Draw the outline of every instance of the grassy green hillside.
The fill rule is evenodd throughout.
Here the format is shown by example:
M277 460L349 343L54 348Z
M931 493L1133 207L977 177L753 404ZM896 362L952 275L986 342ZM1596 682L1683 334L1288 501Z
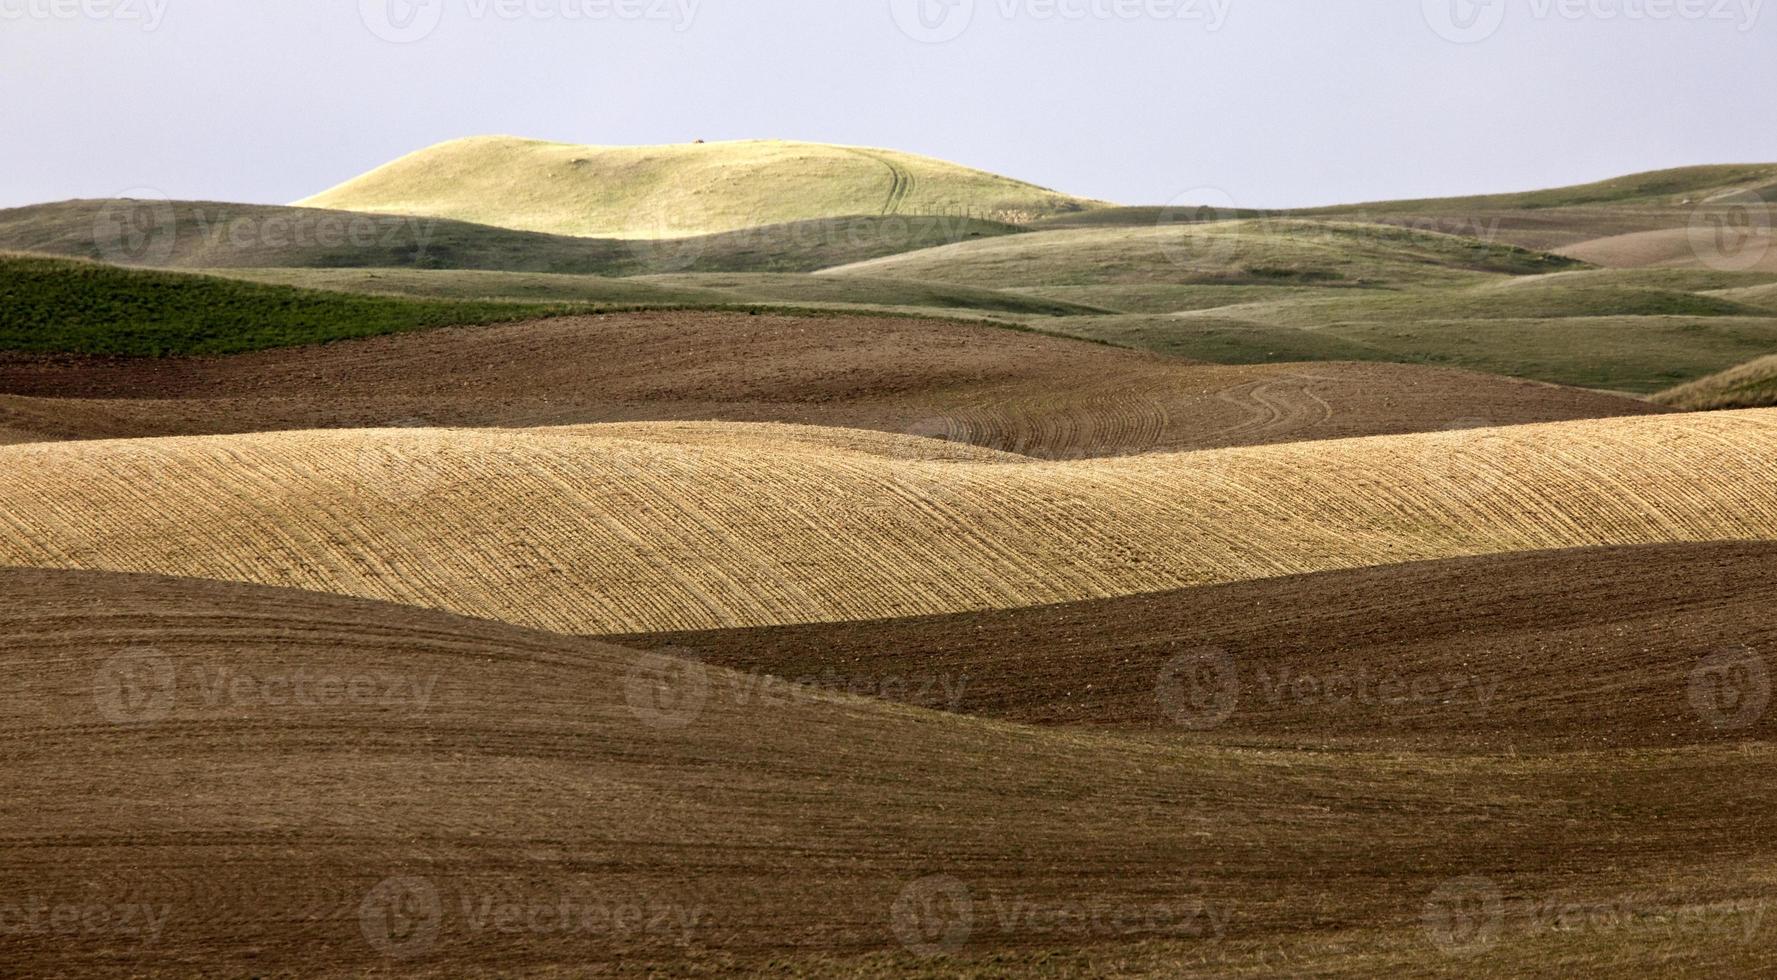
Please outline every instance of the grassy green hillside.
M1746 164L1742 165L1713 165L1666 169L1621 176L1586 184L1522 192L1427 199L1416 199L1299 210L1293 214L1330 214L1357 207L1375 211L1434 212L1460 210L1527 210L1605 205L1639 205L1680 206L1730 199L1758 199L1777 202L1777 164Z
M226 354L450 325L496 322L593 309L562 305L425 301L381 296L361 296L256 284L181 273L124 269L101 264L30 256L0 255L0 350L121 355Z
M537 303L587 303L632 306L724 306L748 303L745 298L713 290L659 285L638 279L601 276L467 270L395 269L220 268L196 272L223 278L276 285L350 293L401 296L428 299L477 300Z
M797 274L732 273L696 273L620 278L599 276L452 270L378 269L271 269L208 269L210 275L253 282L354 293L407 296L416 298L614 304L636 307L726 307L768 304L839 308L845 307L927 309L1051 317L1105 313L1103 309L1023 294L916 281L826 277Z
M1653 400L1673 407L1688 410L1705 410L1777 407L1777 355L1768 355L1734 367L1722 372L1657 394Z
M804 273L937 246L1015 234L1023 229L1007 223L947 215L891 215L814 219L673 240L628 242L627 247L638 260L619 274L641 274L655 272L759 272Z
M1479 273L1452 279L1444 267L1428 267L1417 276L1397 267L1359 288L1344 279L1285 286L1109 283L1029 288L1031 294L1120 310L1124 316L1066 318L1052 327L1070 334L1185 357L1234 363L1337 359L1398 361L1446 365L1596 388L1651 393L1728 368L1777 349L1777 310L1768 305L1770 274L1690 269L1582 269L1542 275Z
M908 279L743 273L720 274L698 273L641 277L630 281L672 290L693 290L725 295L738 302L856 304L890 307L915 307L1052 316L1103 314L1106 310L1072 302L1010 292Z
M493 323L550 316L665 307L810 314L836 313L999 316L998 326L1024 330L1092 310L1033 297L941 285L888 281L833 282L808 276L746 275L716 277L734 289L703 288L671 281L453 270L222 269L209 274L119 268L101 263L0 253L0 350L142 356L230 354L445 326Z
M1757 285L1724 288L1712 293L1714 296L1777 313L1777 282Z
M1709 268L1695 256L1686 227L1697 209L1774 198L1777 166L1684 168L1547 191L1320 209L1311 218L1280 213L1184 224L1168 209L1100 207L985 174L900 154L807 144L744 143L607 150L500 138L458 141L417 154L321 197L358 207L407 208L395 190L444 195L426 208L469 213L480 221L601 227L607 235L638 233L657 207L671 219L649 231L667 238L578 237L437 217L192 202L75 201L0 212L0 248L111 259L132 230L153 232L122 260L209 272L208 290L258 286L327 291L329 304L370 303L317 312L315 294L279 315L227 318L229 310L271 300L217 295L204 300L221 320L131 312L129 302L81 306L59 326L41 303L21 302L8 318L56 342L135 352L244 349L451 322L484 322L563 304L634 307L793 307L806 311L909 312L980 318L1205 360L1241 363L1341 359L1441 364L1563 383L1651 394L1745 365L1777 350L1777 268L1735 272ZM1730 386L1729 404L1764 383L1737 375L1710 383ZM989 201L1025 201L979 218ZM779 223L710 230L760 219Z
M421 150L298 203L346 210L435 216L553 234L638 239L670 238L724 232L761 225L857 215L962 215L1015 224L1098 205L1033 185L938 160L887 150L782 141L751 141L635 147L582 146L497 136L460 139Z
M1103 207L1084 211L1056 214L1031 222L1026 226L1030 230L1057 230L1073 228L1157 226L1163 224L1186 224L1285 216L1285 212L1262 209L1219 209L1209 205L1195 206L1186 201L1177 206L1157 205Z
M1624 316L1508 319L1485 317L1412 322L1364 320L1310 327L1238 319L1215 310L1188 314L1061 318L1045 323L1052 331L1180 356L1229 363L1256 363L1310 360L1374 360L1442 365L1592 388L1650 394L1777 350L1777 317Z
M829 269L827 274L915 278L977 286L1051 288L1056 286L1187 284L1252 285L1334 285L1338 286L1475 282L1485 274L1533 274L1580 267L1575 260L1460 237L1373 225L1267 219L1181 226L1067 229L961 243Z
M1291 210L1229 212L1226 217L1306 218L1392 225L1486 240L1541 251L1559 251L1598 239L1688 228L1699 209L1726 208L1748 202L1777 201L1777 164L1754 164L1681 168L1629 175L1589 184L1526 192L1446 198L1386 201ZM1032 230L1110 226L1139 227L1179 221L1188 212L1155 206L1099 209L1047 218L1031 223ZM1595 261L1590 255L1578 254L1578 258Z
M321 209L194 201L73 200L0 211L0 249L172 268L247 267L398 267L495 269L524 272L607 273L635 259L624 243L528 233L440 219L353 213Z
M949 216L864 216L781 224L662 242L585 238L518 231L459 221L308 208L188 201L79 200L0 210L0 249L168 268L431 268L617 276L676 271L746 271L803 272L933 246L1013 233L1019 229L1007 224Z
M1428 320L1456 320L1544 319L1623 316L1763 317L1768 311L1715 296L1677 290L1513 282L1440 289L1370 289L1328 290L1254 302L1239 302L1212 308L1206 315L1304 328L1332 327L1347 323L1412 324ZM1198 310L1183 315L1204 315Z

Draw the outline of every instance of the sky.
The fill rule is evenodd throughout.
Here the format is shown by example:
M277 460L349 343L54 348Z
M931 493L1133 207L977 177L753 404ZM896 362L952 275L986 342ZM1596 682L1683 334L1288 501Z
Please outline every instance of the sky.
M76 197L140 196L288 204L425 145L472 134L506 134L578 143L637 144L776 137L886 147L939 157L1088 197L1135 205L1195 199L1246 207L1286 207L1546 187L1683 164L1776 161L1777 0L280 0L0 0L0 207Z

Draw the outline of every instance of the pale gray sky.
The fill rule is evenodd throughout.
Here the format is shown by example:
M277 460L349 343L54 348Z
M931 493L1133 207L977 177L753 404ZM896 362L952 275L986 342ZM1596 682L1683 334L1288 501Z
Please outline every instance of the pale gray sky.
M919 152L1120 203L1163 203L1184 192L1217 187L1241 206L1286 206L1541 187L1687 163L1777 161L1771 99L1777 88L1777 0L1656 0L283 0L0 0L0 206L151 188L175 197L287 203L432 142L465 135L502 133L575 142L621 144L774 137L884 146Z

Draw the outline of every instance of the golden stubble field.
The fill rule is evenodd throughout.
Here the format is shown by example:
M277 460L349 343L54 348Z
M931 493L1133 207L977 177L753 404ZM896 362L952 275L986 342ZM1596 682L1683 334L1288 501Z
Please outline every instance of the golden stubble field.
M141 572L287 586L412 604L571 633L612 633L876 618L1039 604L1410 560L1583 546L1772 538L1777 529L1777 417L1760 412L1659 416L1066 462L922 458L918 439L767 426L673 424L519 430L375 430L29 445L0 449L13 478L0 491L0 564Z

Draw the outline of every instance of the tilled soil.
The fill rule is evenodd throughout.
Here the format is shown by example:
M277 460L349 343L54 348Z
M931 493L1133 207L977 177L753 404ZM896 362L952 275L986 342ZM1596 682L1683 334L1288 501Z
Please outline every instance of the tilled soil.
M0 354L0 426L50 439L211 434L283 429L441 425L510 427L611 421L688 420L791 422L914 433L1051 459L1139 453L1643 414L1665 410L1633 398L1437 368L1365 363L1239 366L1207 365L988 326L896 318L751 316L719 313L661 312L560 319L486 327L454 328L224 358L107 359Z
M921 706L1029 723L1257 737L1307 746L1349 741L1493 751L1516 746L1579 748L1685 745L1777 735L1777 720L1752 709L1770 697L1765 658L1777 645L1777 544L1728 542L1521 553L1364 568L1048 606L895 620L612 637L614 643L673 650L714 665L859 690ZM1717 711L1712 698L1749 698ZM1747 687L1720 689L1723 677ZM1170 692L1164 677L1183 682Z
M1561 939L1549 966L1582 973L1604 961L1648 970L1732 959L1741 970L1770 969L1775 953L1686 915L1772 899L1772 755L1760 745L1451 758L1414 752L1410 738L1382 751L1307 752L1220 745L1214 732L1191 740L986 721L846 696L764 687L729 671L647 658L609 645L339 597L199 581L58 571L0 572L0 659L12 681L0 706L1 960L14 975L469 975L1014 973L1127 971L1169 975L1274 974L1280 949L1326 963L1380 944L1393 973L1482 972L1492 960Z
M1754 411L1659 416L1059 462L973 452L973 459L908 457L913 447L957 448L934 440L737 423L661 423L533 429L314 431L0 447L0 564L166 574L302 588L417 605L555 631L597 634L833 622L1022 607L1408 561L1572 547L1777 539L1777 412Z

